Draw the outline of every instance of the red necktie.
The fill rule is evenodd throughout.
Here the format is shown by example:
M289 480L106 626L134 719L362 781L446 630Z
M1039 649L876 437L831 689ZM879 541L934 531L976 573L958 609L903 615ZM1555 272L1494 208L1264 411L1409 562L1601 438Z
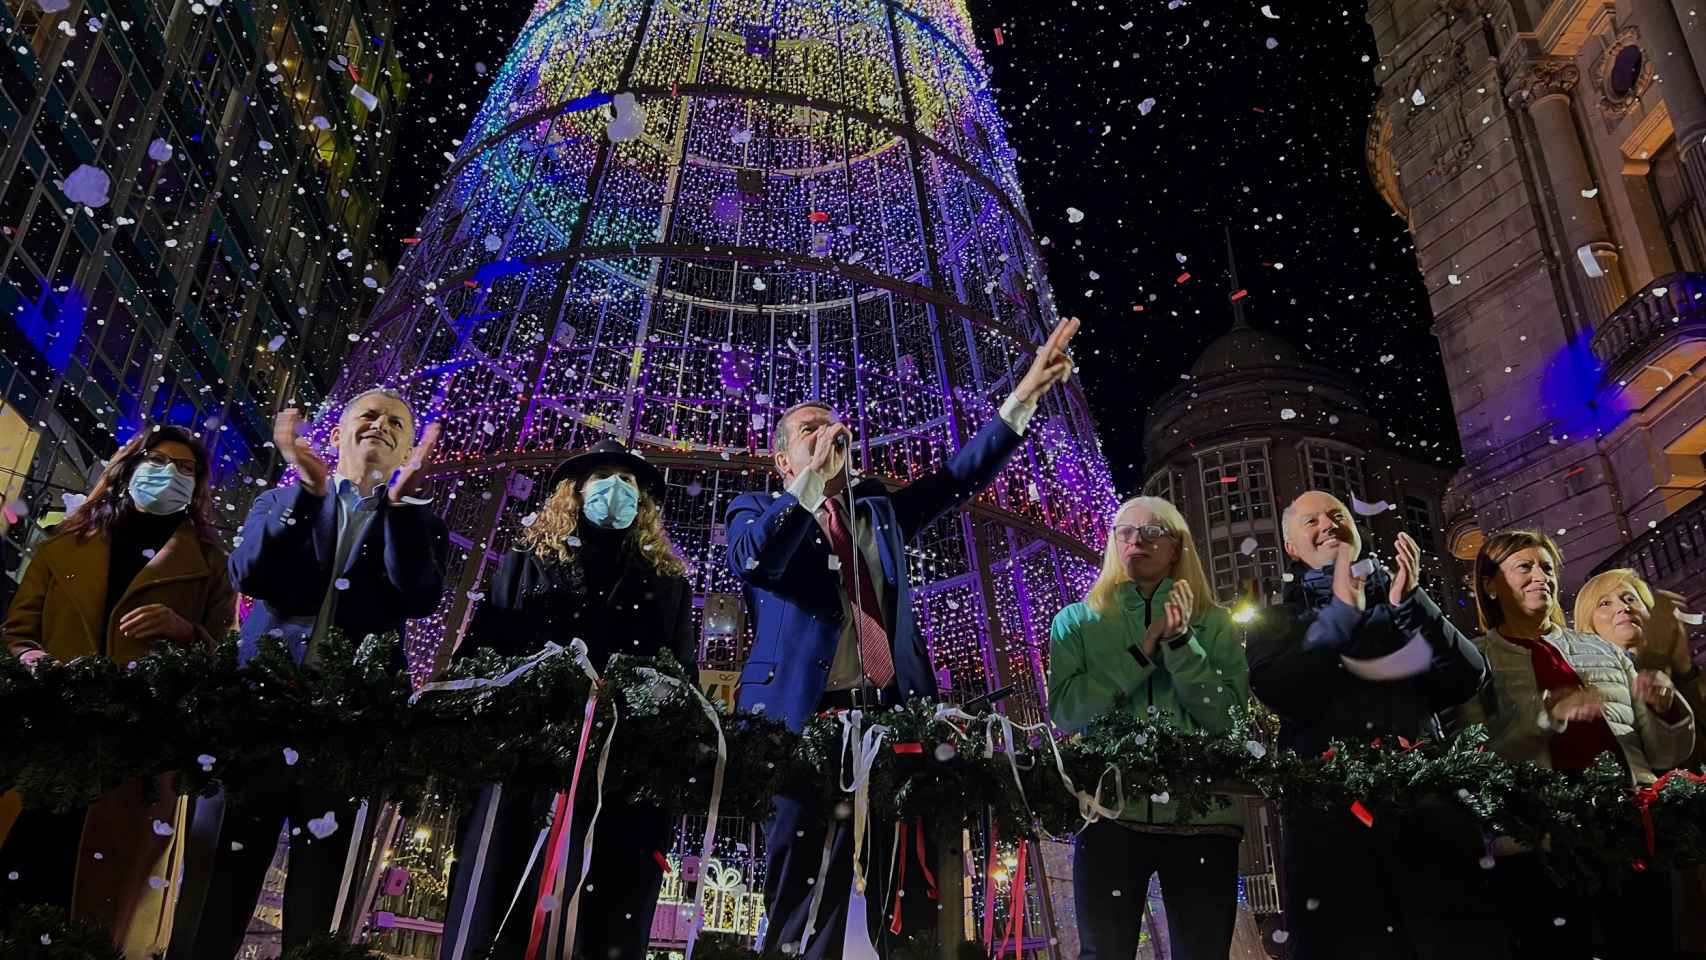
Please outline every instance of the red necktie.
M852 539L843 517L844 506L831 497L825 500L828 532L833 550L838 559L843 588L849 597L854 597L853 563L859 563L858 589L856 602L852 604L864 674L876 688L886 688L894 680L895 672L888 635L883 623L883 613L862 551L856 557Z

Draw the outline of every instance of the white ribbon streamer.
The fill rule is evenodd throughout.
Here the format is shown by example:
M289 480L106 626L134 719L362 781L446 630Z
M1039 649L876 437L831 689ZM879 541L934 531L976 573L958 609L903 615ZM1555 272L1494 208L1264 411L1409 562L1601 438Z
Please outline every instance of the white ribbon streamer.
M614 697L610 701L612 713L611 725L600 751L596 777L595 807L584 837L582 862L573 893L568 902L559 942L557 925L553 924L546 957L567 956L573 951L580 903L593 853L596 825L603 806L604 784L611 747L619 720L619 713ZM597 688L602 679L591 663L585 643L577 637L571 644L570 651L576 663ZM567 853L573 839L563 844L563 854L556 866L558 881L554 888L560 897L566 883ZM565 809L564 831L573 831L573 812Z
M689 932L685 954L687 960L692 960L697 940L703 927L704 913L701 895L705 879L703 867L714 854L714 846L727 767L728 751L724 732L717 709L697 686L659 672L651 668L641 668L638 673L654 683L686 689L697 699L703 712L711 724L717 738L717 756L711 789L706 828L703 836L700 857L701 869L691 902L694 910L694 920Z
M546 661L564 652L564 648L553 642L547 642L541 651L508 672L496 678L469 678L450 681L438 681L425 684L410 696L409 702L412 706L428 693L454 692L475 689L497 689L508 685ZM575 643L580 645L581 656L584 660L585 645L577 639Z

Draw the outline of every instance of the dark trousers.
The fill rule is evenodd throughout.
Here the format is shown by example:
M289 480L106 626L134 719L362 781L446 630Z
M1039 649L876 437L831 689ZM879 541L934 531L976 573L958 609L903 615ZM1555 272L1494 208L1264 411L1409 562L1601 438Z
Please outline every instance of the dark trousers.
M1454 801L1423 799L1409 809L1375 810L1373 826L1366 826L1347 810L1303 812L1286 816L1283 826L1282 878L1288 955L1295 960L1472 960L1506 960L1510 955L1506 925L1492 898L1490 879L1479 863L1486 850L1476 820Z
M318 790L256 787L246 795L227 799L200 923L194 934L193 960L230 960L240 948L250 924L284 821L289 820L291 831L288 870L283 902L282 943L287 950L331 929L359 804L346 797ZM335 817L338 829L321 840L312 834L308 823L329 813ZM372 837L372 808L364 828L363 845Z
M43 904L55 906L69 913L71 907L74 879L87 810L80 807L64 814L26 808L21 812L0 848L0 925L5 925L12 908L20 905Z
M1073 890L1082 960L1130 960L1137 952L1150 878L1159 872L1171 952L1174 960L1225 960L1230 950L1236 918L1239 840L1223 836L1174 836L1139 832L1105 820L1087 827L1074 843Z
M1511 926L1515 960L1664 960L1676 956L1670 872L1657 870L1643 872L1623 871L1619 877L1606 877L1607 886L1589 894L1557 883L1546 870L1539 854L1524 853L1499 858L1492 872L1495 895Z
M774 815L766 823L766 865L765 898L768 921L763 946L766 951L781 949L807 960L833 960L842 956L852 881L854 833L850 803L827 812L814 792L773 796ZM857 921L865 923L873 944L884 953L900 944L905 935L935 927L938 908L957 909L929 898L929 886L920 869L914 832L908 831L904 882L894 861L895 827L891 821L872 820L865 846L867 915ZM828 837L829 863L812 938L803 952L794 953L804 935ZM897 885L901 887L901 934L891 932ZM924 856L934 874L937 845L926 841Z
M545 855L543 847L523 883L523 872L547 822L554 794L523 790L498 792L487 786L458 823L457 861L450 885L442 951L443 960L465 960L486 949L491 960L522 957L527 943ZM658 858L672 849L675 818L655 807L607 803L598 816L591 861L578 910L574 956L590 960L621 960L645 957L663 874ZM584 792L577 797L568 852L568 887L556 894L566 906L580 872L586 833L596 798ZM491 814L492 834L482 863L478 863L479 836ZM558 910L552 921L562 924L566 913ZM451 953L461 943L460 955Z

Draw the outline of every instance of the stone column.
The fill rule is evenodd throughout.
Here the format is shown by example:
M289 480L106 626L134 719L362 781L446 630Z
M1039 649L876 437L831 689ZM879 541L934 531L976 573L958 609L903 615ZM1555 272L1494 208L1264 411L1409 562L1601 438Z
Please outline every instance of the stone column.
M1587 301L1584 305L1593 315L1583 319L1595 325L1624 302L1628 295L1618 263L1618 257L1599 199L1582 195L1596 188L1572 114L1571 95L1580 80L1579 68L1568 62L1540 61L1529 64L1514 82L1510 98L1511 105L1528 109L1538 135L1537 150L1546 168L1547 180L1563 230L1561 256L1567 259L1565 271L1577 279Z
M1706 62L1706 25L1698 15L1690 16L1687 11L1678 12L1677 6L1699 7L1697 0L1679 4L1669 0L1631 0L1631 19L1639 34L1643 54L1654 67L1655 77L1652 89L1666 105L1673 127L1683 168L1693 196L1700 202L1706 202L1706 97L1698 65ZM1687 17L1681 22L1694 24L1686 33L1679 24L1679 17Z

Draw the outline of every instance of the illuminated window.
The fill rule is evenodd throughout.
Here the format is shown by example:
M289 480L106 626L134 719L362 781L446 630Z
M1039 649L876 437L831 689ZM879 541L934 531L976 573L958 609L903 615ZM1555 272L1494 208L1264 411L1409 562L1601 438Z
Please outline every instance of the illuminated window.
M1365 490L1359 451L1346 447L1325 443L1305 441L1299 447L1310 488L1330 492L1348 504L1352 496Z

